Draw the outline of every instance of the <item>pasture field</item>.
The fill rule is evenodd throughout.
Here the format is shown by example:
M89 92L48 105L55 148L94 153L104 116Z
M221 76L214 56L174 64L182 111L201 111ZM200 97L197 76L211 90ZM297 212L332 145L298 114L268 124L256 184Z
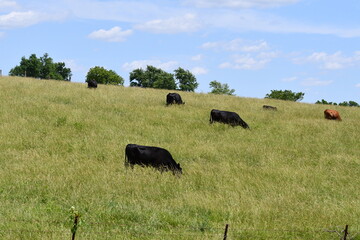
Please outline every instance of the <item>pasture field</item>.
M148 89L99 85L98 89L87 89L86 84L13 77L0 77L0 221L0 239L71 239L71 216L69 209L74 206L79 212L81 221L75 239L222 239L225 225L229 224L228 239L339 239L338 233L348 224L350 234L355 240L360 238L360 108L320 105L273 100L179 92L186 105L165 106L167 90ZM166 148L183 168L183 176L177 177L170 172L162 173L153 169L136 166L133 170L124 168L124 150L128 143L155 146ZM237 112L250 126L250 130L217 123L209 124L210 109L217 109ZM343 122L324 120L323 112L326 108L339 110ZM276 106L279 111L268 111L261 109L264 104Z

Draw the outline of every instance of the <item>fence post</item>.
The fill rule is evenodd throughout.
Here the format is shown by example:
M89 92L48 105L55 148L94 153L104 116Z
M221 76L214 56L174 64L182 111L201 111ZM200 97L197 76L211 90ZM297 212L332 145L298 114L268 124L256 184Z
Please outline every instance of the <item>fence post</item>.
M79 214L75 214L75 215L73 226L71 230L72 234L72 240L75 240L75 237L78 226L79 220Z
M228 229L229 224L226 224L225 229L224 236L223 240L226 240L227 239L227 235Z
M343 240L346 240L347 239L348 231L348 225L345 226L345 227Z

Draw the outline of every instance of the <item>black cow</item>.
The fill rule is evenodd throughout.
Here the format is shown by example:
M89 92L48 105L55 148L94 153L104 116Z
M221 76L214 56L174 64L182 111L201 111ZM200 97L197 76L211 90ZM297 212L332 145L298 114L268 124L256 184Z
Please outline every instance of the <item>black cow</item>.
M90 80L86 81L88 82L88 88L97 88L97 82L94 80Z
M223 123L228 124L234 127L239 125L246 129L249 128L248 124L240 118L240 117L237 113L233 112L216 110L217 109L212 109L210 115L210 124L212 124L214 122L219 122Z
M276 112L277 108L269 105L263 105L263 109L271 110L275 110Z
M131 166L132 169L136 165L146 166L150 166L160 170L161 171L166 171L171 170L174 174L178 173L182 174L182 169L179 164L177 164L170 153L165 149L157 147L137 145L135 144L127 144L125 151L125 167Z
M181 96L177 93L169 93L168 95L167 93L166 101L167 105L172 104L184 104L186 103L182 101Z

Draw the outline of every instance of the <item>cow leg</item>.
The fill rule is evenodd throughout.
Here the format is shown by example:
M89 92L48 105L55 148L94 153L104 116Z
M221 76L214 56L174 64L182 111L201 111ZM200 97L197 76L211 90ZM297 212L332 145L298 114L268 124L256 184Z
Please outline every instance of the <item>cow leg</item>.
M125 161L125 165L124 163L126 169L128 169L130 167L132 169L134 169L134 164L130 163L129 161Z
M132 164L127 161L126 163L125 161L125 168L128 169L130 167L132 170L134 168L134 164Z
M125 159L124 164L125 168L128 168L129 166L129 161L127 156L125 152Z

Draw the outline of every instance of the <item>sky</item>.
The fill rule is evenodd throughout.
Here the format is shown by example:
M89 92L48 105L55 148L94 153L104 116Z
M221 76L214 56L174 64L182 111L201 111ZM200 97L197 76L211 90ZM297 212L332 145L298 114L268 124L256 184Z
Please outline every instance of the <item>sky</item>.
M354 0L194 0L0 0L0 67L3 75L7 75L11 69L20 63L21 58L35 54L40 57L47 53L56 62L64 62L72 72L72 82L85 82L86 73L93 67L98 66L114 71L124 78L125 86L129 86L129 72L150 65L171 73L180 67L193 73L199 85L195 92L206 93L211 91L209 83L214 80L228 84L238 97L263 98L273 90L288 90L305 93L304 98L301 102L314 103L318 100L324 99L329 102L354 101L360 103L360 1Z

